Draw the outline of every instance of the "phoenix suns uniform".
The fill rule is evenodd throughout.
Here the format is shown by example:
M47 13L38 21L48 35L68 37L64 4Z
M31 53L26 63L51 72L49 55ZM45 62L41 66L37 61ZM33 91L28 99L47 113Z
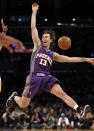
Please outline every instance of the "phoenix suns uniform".
M39 45L36 51L32 53L31 59L30 70L30 74L28 77L27 75L25 88L22 95L27 97L32 98L39 92L37 91L43 90L49 92L50 92L51 88L52 87L54 83L58 83L59 82L58 79L50 75L50 69L52 65L53 59L53 51L50 50L46 51L47 50L43 47L45 46Z

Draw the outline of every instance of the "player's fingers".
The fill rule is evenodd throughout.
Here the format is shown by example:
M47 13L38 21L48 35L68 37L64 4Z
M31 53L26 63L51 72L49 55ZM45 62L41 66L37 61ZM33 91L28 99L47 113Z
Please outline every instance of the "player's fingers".
M94 65L94 62L90 63L93 65Z
M6 24L6 28L8 31L8 26Z
M4 23L2 19L1 21L2 27L4 27Z
M6 30L8 30L7 24L4 28Z
M39 5L37 3L33 3L32 6L32 8L35 7L39 8Z
M3 19L1 19L1 24L3 24Z

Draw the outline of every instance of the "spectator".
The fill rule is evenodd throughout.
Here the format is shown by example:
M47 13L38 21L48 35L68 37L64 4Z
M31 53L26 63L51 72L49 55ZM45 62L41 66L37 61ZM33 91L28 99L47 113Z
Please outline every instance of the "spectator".
M81 127L81 120L77 118L79 117L77 115L74 111L73 116L73 128L76 129L80 129Z
M23 129L25 125L25 129L26 127L26 123L28 127L29 126L27 122L26 121L26 119L29 119L29 115L28 115L19 108L17 106L14 111L13 110L12 115L15 119L15 127L18 129Z
M51 108L49 113L47 115L45 121L46 119L45 124L45 128L49 129L50 127L52 129L56 127L56 119L55 110L52 108Z
M66 129L70 124L69 125L69 120L65 115L64 113L61 113L61 116L59 117L57 125L59 129L61 128L65 128Z
M31 120L31 128L42 128L43 121L41 116L39 112L38 112L36 108L35 107L34 112L32 115Z
M82 122L81 129L90 129L91 125L92 127L93 120L93 116L90 112L88 113L87 114L84 118Z
M3 126L3 127L8 128L13 128L14 127L14 123L15 119L9 111L9 110L10 109L6 108L4 113L2 114Z

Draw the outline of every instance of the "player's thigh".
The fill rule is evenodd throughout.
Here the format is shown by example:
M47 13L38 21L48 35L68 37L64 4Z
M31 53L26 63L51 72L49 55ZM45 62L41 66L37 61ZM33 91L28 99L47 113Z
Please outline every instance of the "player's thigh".
M59 97L63 95L67 95L66 94L58 83L56 83L52 86L51 91L51 93Z

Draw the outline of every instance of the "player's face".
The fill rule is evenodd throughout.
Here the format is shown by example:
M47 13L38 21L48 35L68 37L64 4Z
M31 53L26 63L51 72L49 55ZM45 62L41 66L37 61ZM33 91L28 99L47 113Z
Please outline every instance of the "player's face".
M52 39L50 38L50 34L46 34L48 33L44 34L43 33L42 39L42 43L44 47L50 47L51 42L52 44Z

